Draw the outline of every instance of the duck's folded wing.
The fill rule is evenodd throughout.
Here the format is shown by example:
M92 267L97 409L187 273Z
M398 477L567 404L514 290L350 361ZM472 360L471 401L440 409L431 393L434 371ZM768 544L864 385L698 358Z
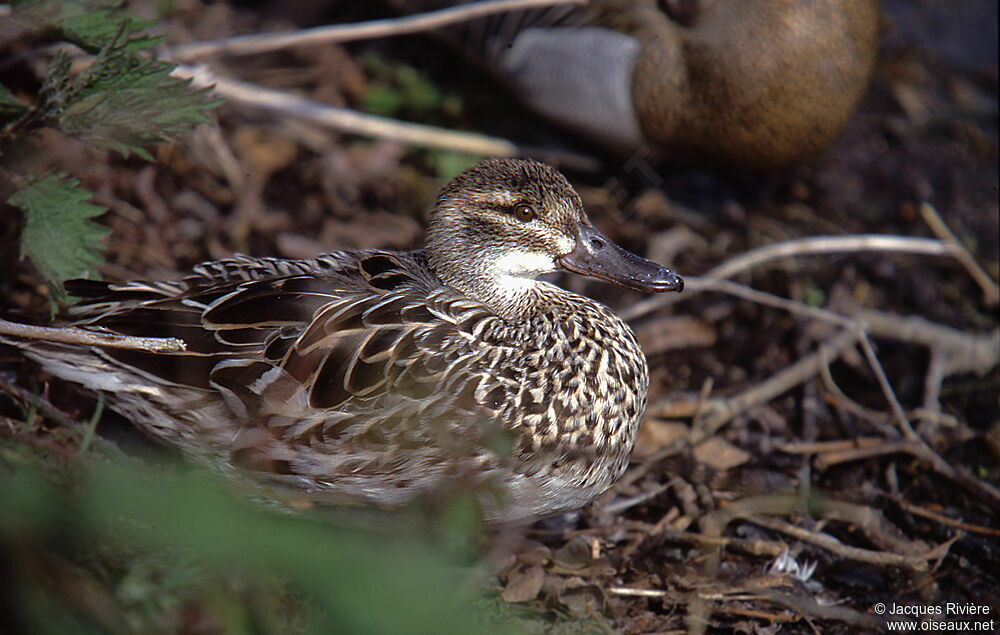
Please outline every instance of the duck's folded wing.
M180 353L91 349L78 354L104 359L118 373L155 387L148 396L175 420L171 425L210 428L213 450L228 453L231 463L269 477L306 478L364 498L366 489L389 474L401 479L399 495L412 488L422 490L464 469L475 470L503 431L495 397L491 401L478 333L497 317L482 304L468 299L430 277L421 253L366 252L322 270L302 270L296 261L268 263L239 259L205 265L182 283L91 284L75 314L79 326L128 335L181 338L188 348ZM198 410L190 406L192 390L214 406ZM172 396L183 393L187 399L172 403Z
M496 317L484 307L445 288L418 291L408 284L377 295L347 296L321 307L302 333L272 337L258 360L230 360L214 366L209 382L247 422L231 444L233 463L270 477L305 478L332 493L365 498L404 496L436 487L443 480L462 480L461 471L472 470L478 480L497 455L491 448L512 443L489 400L485 371L473 359L482 353L471 335L475 323ZM208 311L205 319L211 323L224 318L222 311Z

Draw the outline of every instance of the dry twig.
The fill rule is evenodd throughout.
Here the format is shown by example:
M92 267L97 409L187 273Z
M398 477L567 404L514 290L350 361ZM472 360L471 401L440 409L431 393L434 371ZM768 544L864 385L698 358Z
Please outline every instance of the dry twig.
M865 549L846 545L831 535L798 527L789 522L774 518L754 516L747 516L746 519L755 524L786 534L804 542L818 546L842 558L883 566L897 566L909 569L916 572L923 572L928 570L928 560L938 557L936 552L929 556L914 556L888 552Z
M922 202L919 207L921 215L938 237L954 247L954 256L965 267L972 278L983 290L985 303L989 306L996 306L1000 301L1000 288L979 265L971 254L948 227L933 206L926 202Z
M558 164L586 171L594 170L598 164L594 159L582 155L560 151L547 151L519 146L508 140L476 133L455 131L414 123L404 122L332 106L284 92L222 76L205 66L178 65L173 74L177 76L192 79L195 86L213 87L213 94L234 102L275 112L283 116L294 117L350 134L395 140L404 143L482 156L538 156Z
M977 525L954 519L924 508L911 504L898 495L882 494L904 509L911 513L960 530L996 538L1000 538L1000 529Z
M164 57L189 62L211 55L244 55L269 52L295 46L353 41L423 32L498 13L565 4L584 4L585 0L495 0L463 5L415 15L350 24L329 25L287 33L264 33L172 46L164 50Z
M938 398L944 378L952 375L969 372L983 375L1000 363L1000 328L988 333L972 334L934 323L917 316L899 316L889 313L867 309L857 310L854 315L868 325L870 335L923 345L929 349L931 356L924 387L924 409L928 411L926 419L935 419L939 411Z
M730 398L708 401L708 413L704 418L697 437L692 435L691 443L697 443L712 436L728 421L752 407L766 402L817 375L824 364L824 356L838 356L856 344L859 335L852 331L843 331L821 345L821 349L806 356L760 383Z
M156 353L180 352L186 350L186 343L176 338L153 338L129 336L91 331L73 327L45 327L15 323L0 319L0 335L7 335L23 340L36 340L87 346L133 350L138 350Z
M875 234L871 235L837 236L819 236L787 241L758 248L726 261L708 272L702 278L727 278L776 260L803 256L866 252L889 252L939 256L956 255L958 249L950 244L939 240ZM653 296L637 302L618 313L623 320L630 321L691 296L687 293L680 295L668 294ZM687 285L689 279L685 276L685 291L700 290L695 286Z
M892 564L896 566L905 566L914 570L925 570L927 560L938 556L924 554L918 548L895 537L900 534L878 511L865 506L825 499L819 500L790 495L767 495L743 498L704 516L702 523L703 532L708 536L717 538L732 521L743 519L794 535L798 538L823 547L846 558L881 564ZM845 546L834 538L789 525L792 529L768 525L770 519L764 520L762 516L790 515L798 513L809 513L817 517L850 522L862 527L869 538L880 544L890 544L897 552L901 551L906 553L887 554L885 558L867 551ZM708 565L714 573L718 565L720 553L716 551L709 559ZM806 532L812 535L808 536L800 532Z

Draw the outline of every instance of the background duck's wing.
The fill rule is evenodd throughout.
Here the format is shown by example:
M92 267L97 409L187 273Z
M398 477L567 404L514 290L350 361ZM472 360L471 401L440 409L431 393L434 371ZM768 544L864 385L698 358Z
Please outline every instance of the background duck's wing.
M504 12L462 22L442 30L441 35L470 57L486 66L529 108L565 128L584 135L605 147L622 152L630 152L642 143L643 136L632 102L632 75L641 46L636 37L604 27L602 23L620 21L621 10L597 6L560 6ZM434 10L465 3L460 0L428 0L416 2L395 2L400 10L411 12Z

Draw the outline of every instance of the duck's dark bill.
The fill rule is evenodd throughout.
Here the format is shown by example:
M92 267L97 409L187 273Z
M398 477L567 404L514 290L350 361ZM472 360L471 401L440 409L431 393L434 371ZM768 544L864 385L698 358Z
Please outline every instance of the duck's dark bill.
M597 229L589 225L579 224L576 249L558 260L559 264L568 271L601 279L640 292L682 291L684 284L682 278L674 272L624 249L613 242Z

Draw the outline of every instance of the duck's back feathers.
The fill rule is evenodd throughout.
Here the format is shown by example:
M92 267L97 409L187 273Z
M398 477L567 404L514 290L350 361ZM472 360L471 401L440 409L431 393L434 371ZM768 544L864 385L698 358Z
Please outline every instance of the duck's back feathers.
M350 498L378 500L379 480L394 479L383 503L412 498L412 489L426 490L444 478L455 478L475 464L482 480L486 445L496 415L480 385L486 374L469 358L480 355L472 332L494 316L488 308L441 284L427 268L423 252L398 253L375 251L337 253L302 261L238 258L201 265L181 282L112 284L78 281L69 286L84 299L70 310L74 324L125 335L181 338L188 346L184 352L168 353L113 349L85 351L51 344L37 359L65 367L65 356L96 358L126 374L138 374L154 382L155 390L143 383L142 400L157 397L153 415L184 423L163 422L148 429L174 443L197 438L196 454L225 455L225 460L246 469L287 478L325 479ZM210 422L189 405L199 395L222 395L225 409L213 408ZM111 400L135 401L135 394L125 389L108 395ZM104 379L92 388L108 390Z

